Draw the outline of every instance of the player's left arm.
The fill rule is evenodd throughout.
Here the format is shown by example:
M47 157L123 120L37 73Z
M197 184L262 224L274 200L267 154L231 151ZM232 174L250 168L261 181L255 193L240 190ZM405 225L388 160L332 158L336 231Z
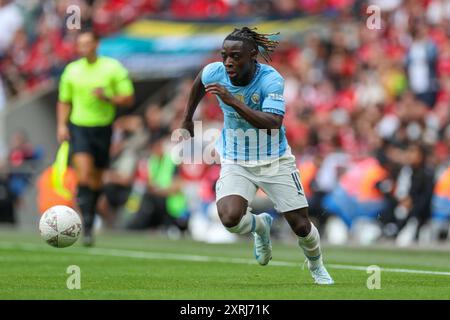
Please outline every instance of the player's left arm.
M124 96L115 96L111 98L110 99L112 104L117 106L120 107L132 107L134 103L134 95L128 95Z
M113 77L112 81L114 86L114 90L115 94L110 97L106 95L103 88L98 88L94 90L94 94L100 99L119 107L132 107L135 101L134 96L134 88L132 82L129 77L127 69L120 64L119 63L113 73Z
M219 96L224 103L232 107L246 120L255 127L259 129L279 129L282 125L284 114L284 101L276 101L276 99L282 100L282 87L280 92L280 86L281 84L267 88L263 102L262 111L252 109L243 102L234 97L228 90L218 83L214 83L206 86L206 91ZM280 102L282 103L282 107L280 107Z

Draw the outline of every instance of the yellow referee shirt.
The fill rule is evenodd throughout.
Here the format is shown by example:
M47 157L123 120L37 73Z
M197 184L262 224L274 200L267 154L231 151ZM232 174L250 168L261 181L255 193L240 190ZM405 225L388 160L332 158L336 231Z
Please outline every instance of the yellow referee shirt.
M74 61L67 65L61 77L59 87L59 100L64 103L70 103L72 107L69 121L75 125L88 127L101 126L108 126L114 121L116 110L115 106L107 102L97 98L93 93L94 89L102 87L107 97L120 96L128 96L134 93L133 85L128 75L128 71L115 59L107 57L98 57L96 61L91 64L84 58Z

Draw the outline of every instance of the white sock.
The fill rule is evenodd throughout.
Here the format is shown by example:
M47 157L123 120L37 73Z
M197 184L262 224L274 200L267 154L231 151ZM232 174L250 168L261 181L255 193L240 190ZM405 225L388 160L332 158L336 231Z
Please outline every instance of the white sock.
M322 262L321 250L320 245L320 237L319 233L317 229L311 221L311 231L307 236L303 237L298 237L298 245L302 248L304 253L306 257L310 262L312 268L319 266Z
M260 216L252 214L250 208L247 208L247 210L245 214L237 225L229 228L225 228L230 232L233 233L242 234L246 234L251 232L255 232L259 234L263 232L264 230L264 225L263 221Z

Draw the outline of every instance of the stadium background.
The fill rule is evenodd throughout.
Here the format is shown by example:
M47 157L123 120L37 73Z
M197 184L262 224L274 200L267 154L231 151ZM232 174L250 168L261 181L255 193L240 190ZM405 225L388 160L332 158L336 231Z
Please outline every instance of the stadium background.
M218 52L223 39L235 26L251 25L263 32L280 32L280 46L273 56L272 64L286 79L285 95L287 106L285 121L289 142L296 156L311 206L311 214L320 227L325 241L338 244L355 242L361 244L391 242L401 246L417 243L429 245L439 238L445 240L450 212L449 162L450 148L450 1L440 0L406 1L307 0L257 1L219 0L53 1L12 1L0 0L0 204L3 223L21 228L34 228L39 217L36 201L38 175L53 162L57 148L55 136L55 112L58 78L65 65L75 57L74 40L78 31L66 28L69 4L81 7L81 26L92 26L102 37L99 53L117 58L128 68L135 83L137 100L132 110L122 110L114 126L113 163L106 177L109 197L103 199L100 210L103 218L100 228L126 229L129 221L139 210L147 178L146 165L156 140L179 127L192 79L201 66L220 59ZM214 211L213 188L218 175L218 166L182 165L178 172L188 199L185 211L170 221L156 213L134 228L164 232L177 239L186 231L195 239L210 242L227 242L237 240L224 232ZM221 114L213 96L206 96L195 115L206 127L221 127ZM370 3L381 9L381 29L369 29L367 7ZM281 219L274 227L274 236L287 241L294 240ZM261 192L253 206L260 211L271 210L270 203Z

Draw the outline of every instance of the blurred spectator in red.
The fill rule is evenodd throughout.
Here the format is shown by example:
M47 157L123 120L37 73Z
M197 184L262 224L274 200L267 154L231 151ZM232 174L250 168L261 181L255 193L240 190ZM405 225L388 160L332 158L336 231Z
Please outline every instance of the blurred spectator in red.
M42 160L44 154L42 148L32 145L29 140L25 131L17 131L12 136L10 140L8 162L10 174L9 182L11 191L15 200L19 200L22 195L31 182L31 180L37 171L40 160Z
M170 6L170 10L173 17L179 19L186 19L213 18L224 18L228 16L230 12L230 8L227 1L221 0L197 0L193 1L189 0L172 0Z

